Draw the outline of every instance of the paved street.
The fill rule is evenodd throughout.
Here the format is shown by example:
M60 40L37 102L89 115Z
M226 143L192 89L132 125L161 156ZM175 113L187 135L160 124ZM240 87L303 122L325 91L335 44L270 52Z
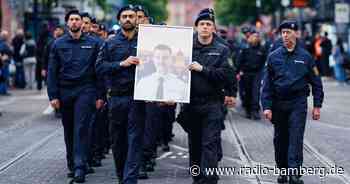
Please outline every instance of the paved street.
M71 182L66 177L65 149L63 139L63 131L59 120L47 113L48 101L45 92L27 91L11 91L12 95L8 97L0 97L0 111L4 113L0 118L0 140L1 144L0 155L0 184L63 184ZM329 169L336 166L345 170L345 174L321 177L313 175L303 177L306 184L350 184L350 141L349 137L350 133L350 86L338 86L334 81L326 80L325 84L325 101L321 116L321 121L316 122L309 118L305 135L304 154L304 167L324 167ZM232 167L239 168L245 166L253 168L261 167L273 169L274 165L274 154L272 142L273 128L269 122L248 120L244 118L242 110L238 107L230 110L225 122L226 128L222 135L223 141L224 157L221 163L221 167ZM140 184L190 184L192 181L188 171L188 161L187 136L176 122L174 128L175 137L171 145L171 151L165 153L159 150L155 172L149 174L150 180L140 180ZM230 176L221 176L220 184L265 184L276 183L276 177L273 173L253 175L236 173ZM103 166L95 169L96 173L88 175L86 184L108 184L116 182L111 153L103 161Z

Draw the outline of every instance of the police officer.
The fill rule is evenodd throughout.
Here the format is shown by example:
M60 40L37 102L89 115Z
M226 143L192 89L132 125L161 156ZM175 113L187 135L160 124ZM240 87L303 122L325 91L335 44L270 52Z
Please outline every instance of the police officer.
M106 115L104 105L103 107L99 109L96 113L96 117L94 122L93 122L89 128L89 139L90 151L88 154L88 164L93 167L99 167L102 165L101 161L103 157L103 136L105 135L104 130L105 130L104 126L107 126L105 122L105 117ZM101 39L99 35L94 32L92 28L92 17L86 12L82 12L81 15L83 24L82 25L82 32L92 37L102 45L103 44L103 40ZM101 89L105 95L105 89L105 88ZM106 101L105 96L104 94L104 99L102 100ZM104 87L104 84L103 86L100 87Z
M96 67L100 76L107 76L108 82L108 103L110 130L110 134L112 142L112 148L115 165L119 183L128 184L133 184L137 183L138 172L140 164L142 152L142 143L145 118L145 102L133 100L133 91L135 72L135 66L141 62L136 56L137 41L136 20L137 22L136 11L131 4L120 9L117 15L117 18L121 26L121 31L118 32L117 35L107 40L103 45L99 53Z
M88 171L87 156L89 149L88 141L89 139L89 128L94 118L95 111L101 107L103 103L100 90L101 83L97 77L95 71L95 63L97 58L98 50L100 46L92 37L82 34L81 30L82 20L78 10L71 10L65 15L65 20L69 29L68 33L54 41L49 58L48 75L48 93L51 105L57 109L61 109L62 115L62 119L67 156L67 164L70 171L69 176L71 176L74 170L74 181L78 183L85 182L85 175Z
M194 183L199 183L216 184L218 180L218 176L214 175L205 175L204 169L218 167L218 154L219 150L221 126L223 115L222 106L223 102L222 93L223 86L234 76L233 71L228 62L229 50L227 47L215 40L213 36L215 29L215 23L214 16L209 13L201 13L196 19L195 24L197 32L194 38L192 64L188 67L191 71L191 89L190 104L185 104L181 113L185 114L187 121L191 124L188 128L189 136L190 160L190 166L198 165L203 170L199 176L193 176Z
M245 96L243 104L245 104L244 108L245 108L247 118L251 118L255 120L259 120L260 118L259 109L260 111L259 99L260 95L261 73L266 61L267 53L264 48L260 43L260 38L259 33L255 31L251 31L251 35L248 39L249 47L241 50L238 57L237 62L237 69L241 75L241 79L244 84L244 92Z
M283 45L269 55L267 61L267 65L263 82L262 99L261 99L265 117L273 123L274 127L274 136L275 158L277 167L281 169L288 169L289 181L290 184L303 184L298 168L302 166L303 158L303 139L306 121L307 111L307 97L310 92L309 85L312 86L313 103L312 118L317 121L320 117L320 109L322 105L324 96L322 83L314 61L312 57L297 41L297 31L298 29L297 22L293 20L284 20L279 27L283 41ZM278 183L284 183L288 181L288 176L278 176Z

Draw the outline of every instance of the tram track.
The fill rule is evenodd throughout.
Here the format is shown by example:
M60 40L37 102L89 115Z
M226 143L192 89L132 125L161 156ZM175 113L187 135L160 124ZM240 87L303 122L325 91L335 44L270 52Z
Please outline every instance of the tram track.
M241 159L243 160L252 167L259 165L262 166L272 169L275 167L273 166L264 164L254 160L250 155L247 149L247 146L244 142L244 141L240 135L238 130L235 124L237 124L233 121L233 111L229 112L228 117L229 118L231 123L228 125L230 125L233 132L234 137L238 143L242 158ZM315 148L306 140L304 140L304 149L312 158L316 160L323 165L319 167L323 167L329 170L336 166L336 164L330 159L318 152L316 148ZM345 172L344 174L336 175L332 175L330 176L335 177L340 180L344 183L346 184L350 184L350 177ZM260 184L268 182L272 182L264 179L260 176L259 175L255 175L256 183Z
M26 148L25 150L17 154L13 157L1 163L0 164L0 174L4 173L5 172L10 168L16 164L23 160L37 150L38 150L47 143L53 138L59 135L60 132L62 131L60 127L59 129L54 130L53 132L48 135L44 137L40 140Z

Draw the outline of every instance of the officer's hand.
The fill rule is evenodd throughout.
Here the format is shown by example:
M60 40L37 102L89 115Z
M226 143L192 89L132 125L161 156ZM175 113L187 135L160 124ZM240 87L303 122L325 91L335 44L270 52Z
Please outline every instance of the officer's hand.
M141 62L140 61L137 57L131 56L128 57L128 58L120 63L120 66L124 67L128 67L132 65L137 65Z
M59 109L60 107L60 101L58 99L54 99L50 101L51 106L55 109Z
M160 101L159 106L172 106L176 104L176 102L174 101L169 101L165 102L161 102Z
M104 103L104 101L100 99L99 98L96 102L96 109L101 109L103 107Z
M272 119L272 111L270 110L264 110L263 115L264 113L265 118L269 120L270 122Z
M47 72L46 70L42 70L41 73L41 74L44 78L45 76L46 78Z
M238 82L241 78L241 75L239 74L236 75L236 79Z
M312 112L312 116L313 120L319 120L320 118L320 108L316 107L314 108L313 108Z
M226 106L231 108L235 106L236 105L236 101L235 97L229 96L225 96L224 105L228 105Z
M192 62L189 66L189 70L194 71L201 72L203 70L203 66L201 65L197 62Z
M4 55L1 55L1 60L4 61L8 60L9 58L10 57L6 54L2 54Z

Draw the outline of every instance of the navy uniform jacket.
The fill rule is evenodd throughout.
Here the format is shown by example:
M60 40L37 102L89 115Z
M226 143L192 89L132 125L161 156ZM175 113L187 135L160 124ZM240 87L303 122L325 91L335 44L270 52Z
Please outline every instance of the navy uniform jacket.
M249 48L245 48L241 50L238 56L237 63L236 63L238 72L239 71L243 71L245 73L255 73L253 74L260 72L264 68L267 56L267 54L264 47L263 48L260 44L256 46L249 46Z
M232 96L236 97L237 95L237 82L235 77L234 77L228 82L230 83L225 84L224 89L225 96ZM227 41L216 34L214 32L214 40L216 40L220 43L226 46L229 50L229 58L233 58L231 57L233 54L233 48L231 48L229 43ZM231 59L231 61L230 61L229 59L229 64L230 64L234 73L236 74L236 67ZM196 36L196 34L194 35ZM194 38L196 39L198 38Z
M107 76L108 89L111 89L127 91L129 93L133 91L135 71L135 65L128 67L121 67L120 63L125 60L130 56L136 56L137 42L137 34L130 40L126 37L124 35L120 30L117 35L107 40L103 45L100 50L97 61L96 66L97 73L102 76Z
M263 109L271 109L273 101L293 100L299 97L305 97L309 96L310 90L309 85L312 85L312 91L314 107L321 107L322 105L324 96L322 83L314 61L311 55L299 44L297 44L293 52L288 52L284 46L280 47L269 55L268 58L263 83L262 96L261 98Z
M83 34L81 35L80 39L76 40L72 38L70 34L65 34L59 38L55 40L52 46L49 58L48 75L48 93L50 100L55 99L60 99L60 96L66 94L59 94L62 90L66 91L71 89L71 91L78 90L87 87L97 88L97 99L103 99L103 91L101 91L103 84L101 78L96 76L95 64L100 46L101 47L100 43L96 41L96 39L90 36Z
M191 100L194 98L201 98L218 96L222 95L222 89L224 89L226 85L232 82L232 80L235 80L233 68L229 64L228 60L229 54L229 49L224 45L220 43L214 38L210 45L204 45L200 44L196 35L194 38L193 49L192 62L197 62L203 66L203 70L200 72L191 72ZM236 96L236 91L232 91L232 94L229 96Z

